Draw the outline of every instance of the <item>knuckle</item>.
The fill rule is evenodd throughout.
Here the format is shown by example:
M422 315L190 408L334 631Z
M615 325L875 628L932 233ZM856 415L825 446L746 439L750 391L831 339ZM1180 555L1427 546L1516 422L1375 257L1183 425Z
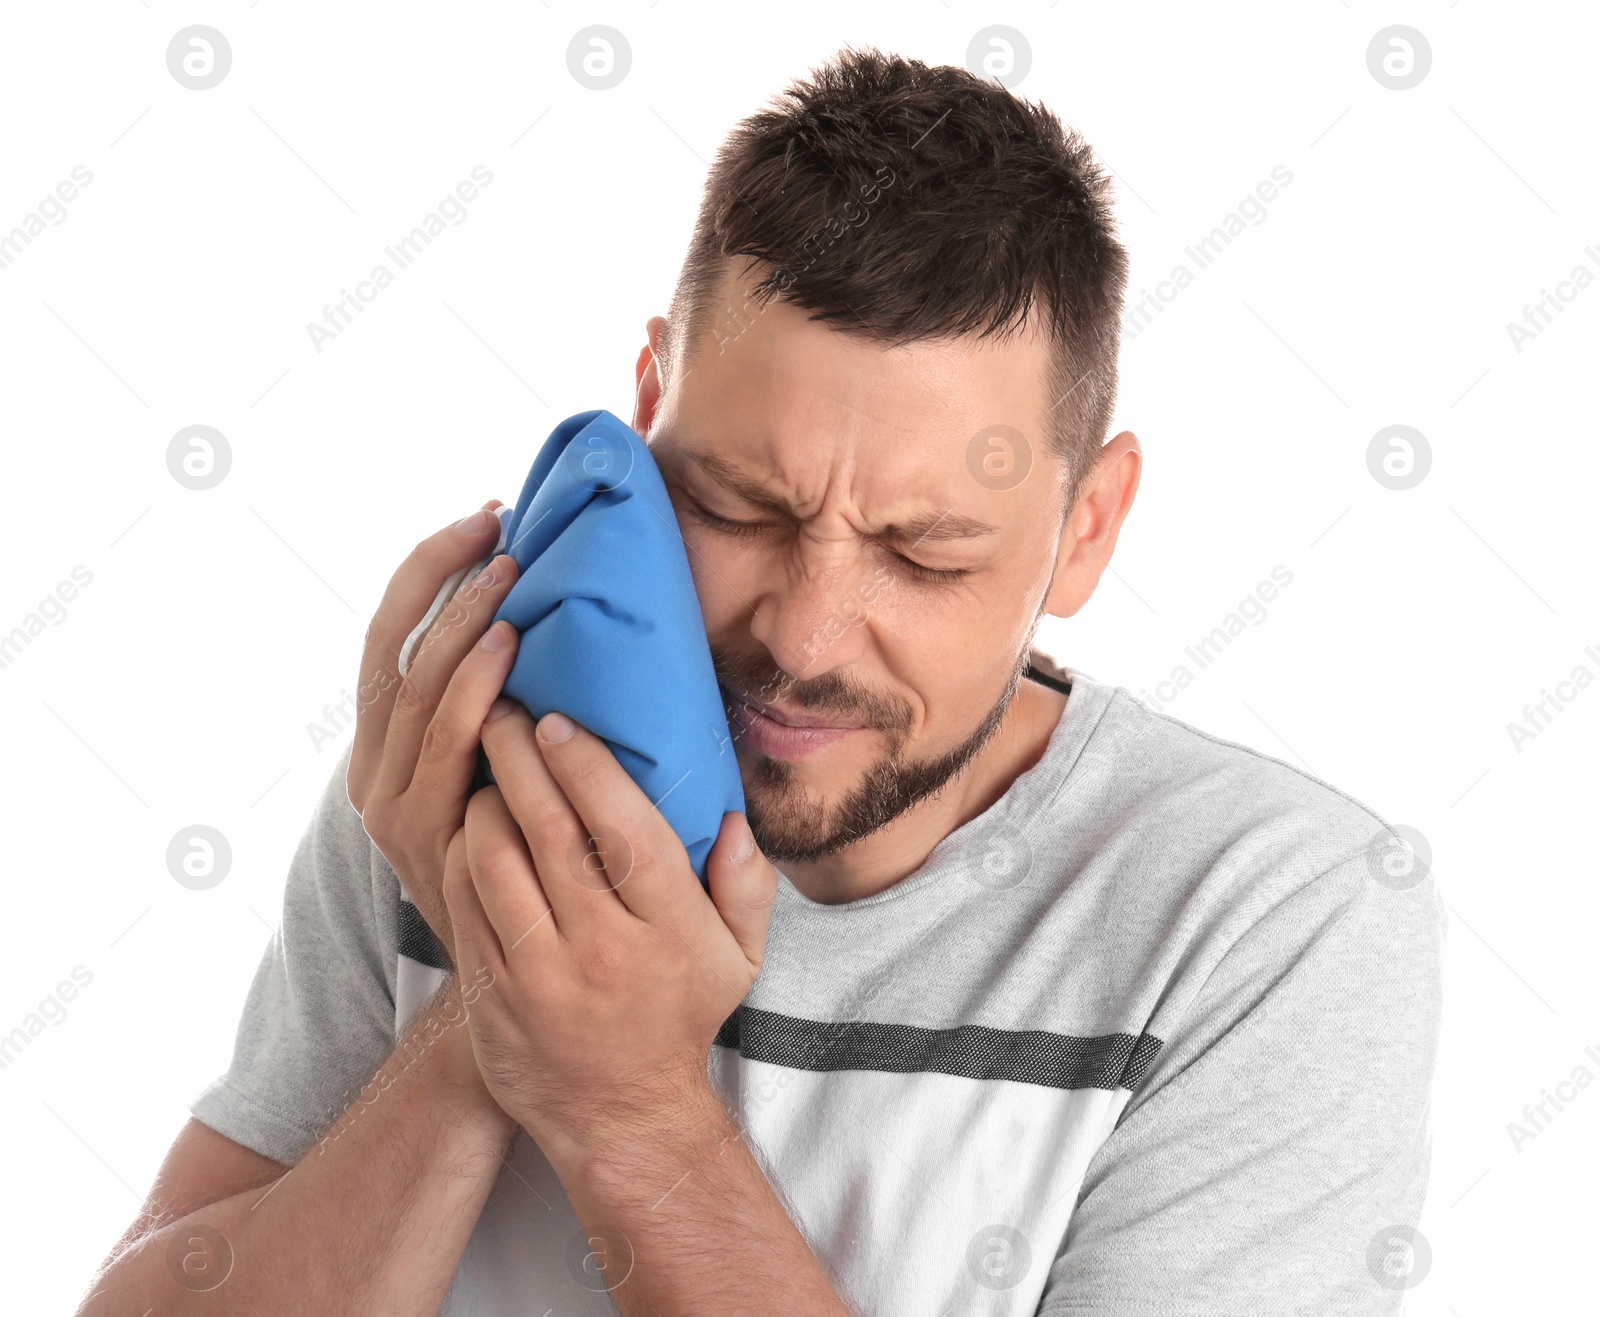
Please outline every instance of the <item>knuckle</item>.
M652 877L659 872L659 863L649 847L635 847L624 835L617 834L610 838L604 854L607 873L613 885L626 881L638 881L648 886Z
M496 808L500 794L498 786L491 784L477 789L466 800L464 815L464 830L463 839L469 855L475 859L479 846L478 839L483 836L492 836L495 832L500 810Z
M579 830L558 811L552 810L542 815L535 823L533 828L535 841L549 853L565 856L568 850L579 838Z
M429 641L433 640L465 622L469 615L468 610L458 595L450 599L428 632Z
M466 801L464 816L464 841L470 854L475 858L478 851L478 839L485 836L492 837L499 828L500 819L510 812L503 803L503 797L497 785L489 784L474 791Z
M368 624L363 641L362 676L366 678L366 668L371 665L374 675L397 657L399 650L399 643L392 630L379 616L375 616Z
M513 880L520 876L524 861L520 848L506 840L496 840L484 844L476 859L477 868L490 880Z
M629 972L630 952L621 939L610 933L597 931L588 939L580 962L584 978L589 986L598 989L613 988L623 982Z
M464 621L470 609L484 598L490 588L479 584L478 576L473 576L465 582L451 601L452 607L458 609L460 618Z
M367 678L359 684L356 693L358 718L364 715L378 700L380 695L394 686L398 679L386 664L380 663L372 668Z
M601 756L588 753L581 753L572 756L567 765L567 776L574 785L590 785L607 766ZM556 747L559 748L577 748L575 747Z
M419 749L418 764L436 765L453 757L456 749L456 737L454 727L448 722L437 717L431 721L426 729Z
M416 670L413 666L397 689L394 707L394 713L398 715L411 715L425 707L427 699L426 693L413 675Z
M478 734L487 751L503 756L518 744L513 738L511 734L517 723L514 709L512 714L498 717L492 721L480 723Z
M591 835L583 835L582 854L575 842L572 852L581 862L584 869L593 878L585 885L594 886L598 883L608 883L613 887L620 887L622 883L638 879L648 880L658 867L644 848L636 847L624 831L603 824Z

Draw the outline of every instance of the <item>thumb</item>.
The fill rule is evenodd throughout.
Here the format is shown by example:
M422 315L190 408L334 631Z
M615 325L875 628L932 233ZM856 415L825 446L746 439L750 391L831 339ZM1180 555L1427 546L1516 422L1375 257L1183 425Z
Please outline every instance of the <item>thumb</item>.
M721 831L707 864L709 894L723 921L735 937L753 969L759 971L764 955L768 928L778 885L777 872L754 844L745 815L735 810L724 814ZM742 862L734 858L742 844L749 845L750 853Z

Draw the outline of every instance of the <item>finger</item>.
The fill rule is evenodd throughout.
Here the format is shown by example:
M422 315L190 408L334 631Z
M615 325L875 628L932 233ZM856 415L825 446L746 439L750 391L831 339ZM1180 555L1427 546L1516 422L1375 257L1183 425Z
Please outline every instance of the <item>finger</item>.
M358 677L357 726L353 743L350 774L352 802L360 809L380 762L390 714L399 682L398 647L422 617L443 583L452 573L481 559L499 539L498 518L489 510L500 502L492 499L481 509L464 520L467 528L447 527L417 544L393 576L367 629Z
M675 830L622 766L604 740L561 715L550 714L539 722L537 747L558 788L603 857L606 876L622 901L635 915L654 923L685 927L684 920L707 918L712 912ZM554 744L546 739L558 725L570 729L570 735ZM535 848L535 860L543 874L542 858Z
M520 946L525 953L558 936L550 904L543 891L525 838L497 786L488 786L475 793L469 801L465 829L467 861L478 904L497 938L503 955L507 957Z
M391 799L407 791L413 779L426 734L456 668L485 633L502 601L512 588L518 575L517 563L508 555L499 555L455 596L442 612L397 689L373 789L379 799Z
M520 636L509 620L492 623L479 642L469 650L453 672L420 744L413 776L407 790L407 812L420 830L447 837L461 826L477 765L481 729L513 666Z
M481 729L484 749L507 806L526 841L545 896L553 909L555 924L565 938L578 939L597 916L596 907L602 901L624 909L613 889L605 839L618 835L607 829L598 845L554 779L534 741L534 721L523 706L514 703L502 716L491 716Z
M706 864L709 893L719 915L738 943L753 971L758 973L763 962L769 926L778 887L777 872L749 837L747 819L737 811L724 814L722 829ZM741 841L750 841L750 852L743 861L736 858Z
M500 942L482 907L471 875L466 832L464 828L455 832L447 849L443 885L443 891L450 914L455 966L458 979L469 977L476 979L481 968L486 966L497 977L504 965Z

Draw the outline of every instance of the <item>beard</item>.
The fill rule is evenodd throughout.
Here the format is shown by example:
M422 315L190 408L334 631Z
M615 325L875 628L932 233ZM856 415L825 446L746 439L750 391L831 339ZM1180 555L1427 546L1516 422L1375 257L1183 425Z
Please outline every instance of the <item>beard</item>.
M711 652L730 720L735 702L729 688L766 700L786 699L808 713L839 717L842 723L859 724L887 739L881 757L832 805L800 780L799 765L762 756L741 764L747 820L760 851L775 865L813 862L829 856L885 827L921 802L937 797L978 755L1000 727L1028 668L1036 620L1011 669L1004 691L963 740L951 750L923 758L908 758L905 749L909 736L910 710L906 706L853 690L836 671L811 682L796 682L757 659L739 660L714 644Z

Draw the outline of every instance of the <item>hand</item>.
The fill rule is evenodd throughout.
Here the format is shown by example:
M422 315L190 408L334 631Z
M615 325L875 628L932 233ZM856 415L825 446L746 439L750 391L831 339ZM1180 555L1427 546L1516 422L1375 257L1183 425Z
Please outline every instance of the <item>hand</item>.
M599 738L579 726L565 742L546 745L526 711L508 699L483 726L483 742L498 784L475 792L468 803L460 845L450 846L444 888L454 929L456 961L464 978L491 973L494 981L468 1006L469 1029L480 1070L492 1097L533 1136L561 1177L584 1173L612 1153L631 1152L717 1108L707 1072L707 1055L718 1029L748 993L760 970L777 883L777 873L755 847L741 864L733 854L749 833L743 815L729 812L708 860L709 897L697 878L680 839Z
M492 629L505 646L491 652L478 644L519 573L514 559L502 554L489 565L493 583L469 582L438 617L419 648L403 681L398 674L398 648L429 609L443 583L457 570L474 564L494 547L499 528L492 499L477 514L420 542L393 576L367 632L361 665L356 729L346 788L367 832L449 955L452 944L448 913L441 892L447 846L462 824L477 757L481 722L510 672L519 638L514 627L503 621Z

